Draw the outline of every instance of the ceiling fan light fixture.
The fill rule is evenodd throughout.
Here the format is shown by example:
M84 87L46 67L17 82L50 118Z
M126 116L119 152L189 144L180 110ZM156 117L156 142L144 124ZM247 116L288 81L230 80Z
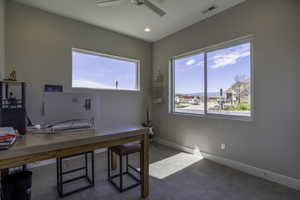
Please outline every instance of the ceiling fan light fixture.
M131 3L138 5L143 5L144 3L144 1L142 0L131 0Z
M217 9L217 6L215 5L210 6L208 9L207 9L201 12L204 14L210 13L211 12Z

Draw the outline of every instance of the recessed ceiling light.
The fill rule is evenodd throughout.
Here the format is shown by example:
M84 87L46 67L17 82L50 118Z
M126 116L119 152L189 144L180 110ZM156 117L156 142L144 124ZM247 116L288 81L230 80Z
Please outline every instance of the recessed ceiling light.
M144 32L151 32L151 29L150 28L146 28L145 27Z

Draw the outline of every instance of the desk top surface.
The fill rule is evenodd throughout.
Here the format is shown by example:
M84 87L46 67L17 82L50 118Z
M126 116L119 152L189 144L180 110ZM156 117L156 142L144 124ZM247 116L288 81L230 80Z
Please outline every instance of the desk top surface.
M141 135L145 134L147 132L147 128L137 127L132 128L128 128L110 131L98 132L94 130L77 130L64 132L60 132L52 134L48 133L32 133L22 136L18 138L16 143L9 149L0 151L0 159L7 159L26 155L34 153L38 153L61 149L68 148L100 142L110 141L112 140Z

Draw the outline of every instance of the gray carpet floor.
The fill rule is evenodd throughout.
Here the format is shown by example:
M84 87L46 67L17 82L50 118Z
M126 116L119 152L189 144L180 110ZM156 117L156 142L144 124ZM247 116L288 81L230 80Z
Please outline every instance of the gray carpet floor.
M199 159L193 156L159 145L151 145L150 158L150 172L151 176L150 181L150 195L148 199L155 200L252 200L300 200L300 192L238 171L215 163L204 159ZM136 200L140 199L140 188L135 188L122 194L118 193L112 185L107 182L107 174L106 165L107 167L106 153L100 153L95 155L95 175L96 183L95 187L64 198L64 199L69 200ZM56 166L53 164L39 167L33 169L33 177L32 200L55 200L60 199L57 194L56 189ZM82 160L77 159L65 161L64 168L70 169L73 167L79 166ZM133 165L138 165L138 155L133 155L129 158ZM76 187L85 182L67 185L68 188Z

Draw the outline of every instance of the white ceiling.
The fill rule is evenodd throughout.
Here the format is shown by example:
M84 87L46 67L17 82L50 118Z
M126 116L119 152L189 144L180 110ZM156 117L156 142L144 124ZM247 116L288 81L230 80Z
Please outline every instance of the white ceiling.
M133 4L128 0L123 3L114 6L101 8L96 5L96 0L18 0L16 1L54 13L105 28L151 42L161 39L186 27L225 10L247 0L150 0L155 4L166 11L167 15L160 17L144 6L137 6ZM201 12L213 5L217 5L217 9L210 13L204 14ZM143 31L145 27L150 27L152 31L147 33Z

